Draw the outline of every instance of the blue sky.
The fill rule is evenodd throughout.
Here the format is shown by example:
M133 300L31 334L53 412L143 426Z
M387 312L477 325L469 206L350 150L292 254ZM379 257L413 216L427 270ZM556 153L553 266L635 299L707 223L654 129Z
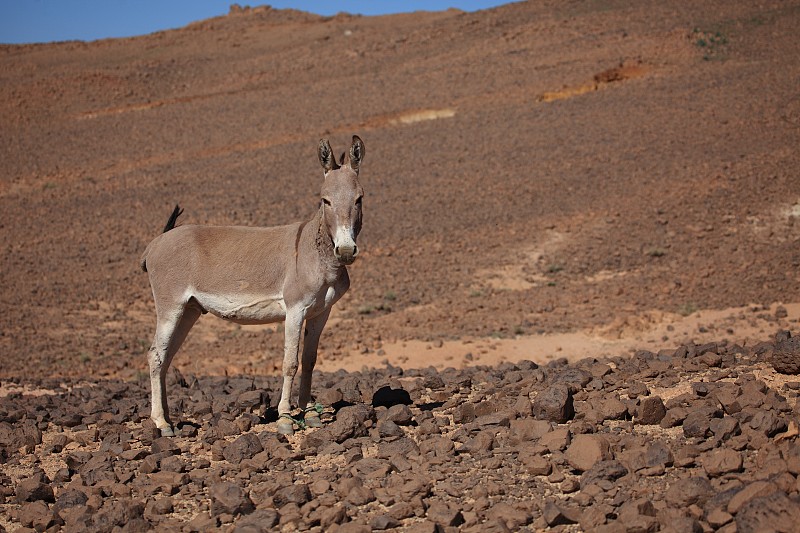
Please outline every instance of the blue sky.
M181 27L191 22L225 14L232 3L254 6L268 4L275 8L293 8L324 15L331 15L341 12L375 15L420 10L436 11L454 7L469 11L483 9L503 4L510 0L436 0L422 1L416 0L400 2L358 0L330 1L303 0L299 1L266 0L257 2L221 0L0 0L0 43L23 43L74 40L93 40L112 37L125 37L150 33L162 30Z

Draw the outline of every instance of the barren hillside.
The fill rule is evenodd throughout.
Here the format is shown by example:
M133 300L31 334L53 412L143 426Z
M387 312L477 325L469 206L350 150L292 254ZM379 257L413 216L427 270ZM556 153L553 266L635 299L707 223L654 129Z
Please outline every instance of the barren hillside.
M319 137L330 137L336 149L358 132L368 146L363 178L367 191L362 260L352 267L353 289L336 311L321 354L329 359L407 339L438 341L598 330L652 312L677 319L698 310L798 301L798 141L800 126L795 31L800 5L776 1L756 8L749 3L586 2L566 5L524 2L476 13L452 11L376 17L340 16L325 18L299 12L257 8L138 38L0 47L0 99L2 246L1 374L19 375L41 362L43 373L132 372L142 368L154 321L147 279L138 269L138 257L177 202L186 207L183 223L274 225L311 216L322 178L314 152ZM195 365L260 373L280 349L280 336L203 319L187 343Z

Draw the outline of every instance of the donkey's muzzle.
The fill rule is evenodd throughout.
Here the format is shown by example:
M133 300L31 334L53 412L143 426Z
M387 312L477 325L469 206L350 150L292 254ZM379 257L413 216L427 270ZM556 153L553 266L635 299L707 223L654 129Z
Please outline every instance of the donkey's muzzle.
M358 254L358 248L355 244L351 246L345 245L335 246L334 253L338 261L344 265L348 265L352 264L355 260Z

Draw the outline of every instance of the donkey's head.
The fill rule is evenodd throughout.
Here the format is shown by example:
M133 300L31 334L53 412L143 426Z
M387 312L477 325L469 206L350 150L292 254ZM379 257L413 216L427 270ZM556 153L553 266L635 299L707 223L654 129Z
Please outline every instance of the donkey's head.
M352 145L337 163L328 139L320 140L318 152L320 162L323 167L325 177L321 192L321 201L323 213L323 222L332 241L335 258L342 264L348 265L353 263L359 252L356 240L362 226L362 206L363 190L358 179L358 172L365 153L364 144L358 136L353 136Z

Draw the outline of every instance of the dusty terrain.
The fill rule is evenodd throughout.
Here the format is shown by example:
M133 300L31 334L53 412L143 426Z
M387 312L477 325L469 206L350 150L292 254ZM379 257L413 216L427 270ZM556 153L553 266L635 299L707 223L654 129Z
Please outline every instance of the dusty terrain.
M677 508L703 529L737 526L740 508L710 497L761 482L778 488L749 495L778 498L782 510L796 504L796 385L769 365L775 333L785 329L800 335L800 99L798 74L800 2L703 2L587 2L511 4L479 13L447 12L375 17L313 15L260 7L138 38L0 47L0 379L2 383L2 471L9 481L0 523L13 529L23 523L22 509L41 504L64 521L48 498L20 496L20 482L31 479L60 493L81 486L91 499L77 506L179 527L196 518L236 524L251 512L211 512L210 476L249 490L276 468L285 474L268 498L247 495L257 512L273 509L284 528L325 528L304 500L274 500L274 491L306 482L316 497L328 491L312 474L324 462L341 467L329 474L331 522L368 525L392 505L383 491L422 472L497 475L500 486L519 476L520 454L564 472L564 480L525 484L518 492L473 494L469 509L451 501L462 489L434 484L394 498L418 497L412 515L391 518L403 527L446 527L450 520L425 514L441 502L463 527L481 527L494 519L487 510L500 503L528 513L501 527L614 527L627 499L649 499L634 510L648 529L666 526ZM206 316L195 327L174 364L186 377L182 419L196 425L175 443L190 481L166 490L175 509L147 510L162 489L143 489L165 456L154 443L146 423L146 355L155 322L147 276L138 269L139 254L163 226L175 202L185 207L182 223L274 225L312 216L322 178L315 147L321 136L341 150L355 132L367 145L361 180L367 192L361 257L351 268L352 290L335 309L321 343L318 393L367 411L338 416L367 429L335 439L346 451L303 443L313 432L276 444L269 415L224 403L207 412L189 408L233 379L227 394L262 388L273 405L282 344L281 327L240 327ZM747 397L749 411L724 405L706 415L737 428L697 431L636 423L642 396L661 396L670 410L712 403L718 391L693 389L700 382L734 382L724 394ZM605 435L610 450L602 459L621 463L628 473L596 489L562 490L581 470L566 459L567 447L537 445L545 433ZM576 415L548 429L519 429L537 416L533 404L561 371L582 369L601 382L572 384ZM652 437L666 443L676 460L647 475L649 492L637 492L637 468L623 452ZM394 378L393 388L407 390L412 419L380 433L387 416L372 394ZM255 433L270 457L248 470L222 457L223 443ZM677 502L664 496L677 479L700 476L712 483L703 501ZM559 526L545 510L547 500L570 507L610 506L575 525ZM731 471L710 474L703 455L725 449L742 455ZM411 438L421 450L403 449L407 464L393 464L374 447ZM367 486L376 500L344 503L345 476ZM610 395L625 405L604 419L586 406ZM449 398L468 400L492 423L474 425ZM85 464L96 456L114 475L86 478ZM651 374L625 366L640 359L661 361ZM649 392L619 390L620 379L642 380ZM456 445L428 449L424 443L434 432ZM612 380L598 371L592 357L613 362ZM362 381L346 402L330 390L347 390ZM675 387L689 396L669 405ZM479 438L473 452L455 450Z

